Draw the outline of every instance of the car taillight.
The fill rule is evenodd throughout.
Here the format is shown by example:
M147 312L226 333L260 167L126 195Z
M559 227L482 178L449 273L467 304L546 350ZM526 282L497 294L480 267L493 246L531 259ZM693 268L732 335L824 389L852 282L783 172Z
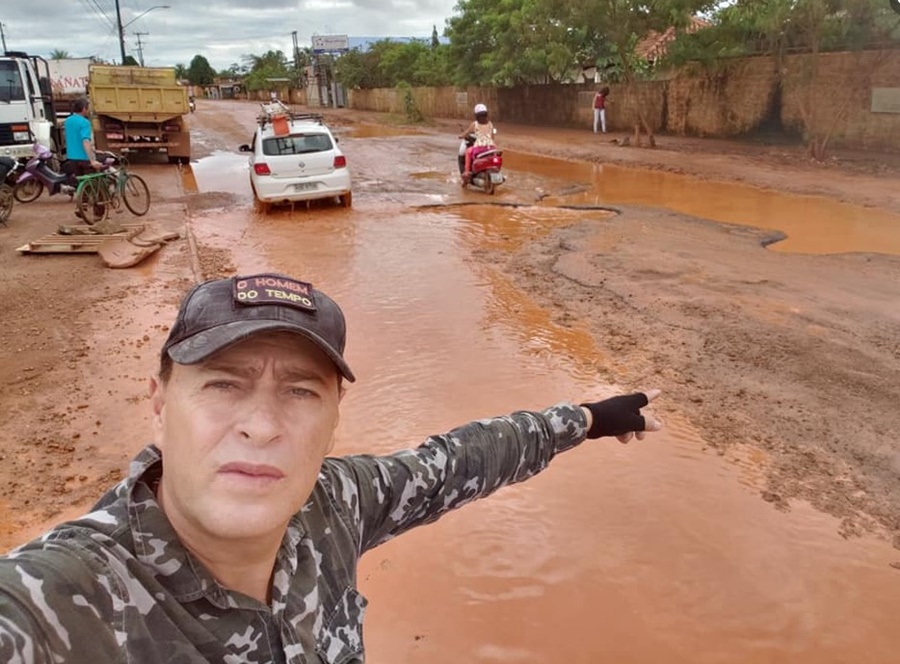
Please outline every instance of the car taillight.
M266 176L272 174L267 164L268 163L254 163L254 170L256 174L262 176Z
M335 156L334 161L334 169L341 168L346 168L347 163L346 161L346 157L342 155L338 156Z
M495 155L492 159L492 165L497 166L502 166L502 159L499 155Z

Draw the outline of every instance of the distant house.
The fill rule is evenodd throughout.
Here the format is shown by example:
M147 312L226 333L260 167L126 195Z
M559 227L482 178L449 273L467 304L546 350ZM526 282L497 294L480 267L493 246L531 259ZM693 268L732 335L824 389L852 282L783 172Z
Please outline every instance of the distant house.
M212 84L202 86L203 94L204 97L214 99L232 99L238 97L243 90L242 84L239 80L228 78L217 77Z
M635 46L635 54L647 61L651 66L666 55L670 43L675 40L679 32L683 34L690 34L712 25L709 21L693 16L689 25L681 30L671 27L660 33L653 30Z

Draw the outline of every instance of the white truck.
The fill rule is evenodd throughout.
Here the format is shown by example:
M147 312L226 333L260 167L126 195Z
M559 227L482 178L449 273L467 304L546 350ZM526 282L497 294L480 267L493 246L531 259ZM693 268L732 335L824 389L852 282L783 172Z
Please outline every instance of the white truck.
M88 93L88 88L91 58L66 58L48 60L49 75L55 112L58 121L62 121L66 117L71 114L71 104L76 98L85 97Z
M36 141L55 150L59 143L59 132L57 126L48 65L47 61L38 56L31 56L22 52L7 51L0 58L0 155L7 156L17 159L30 157L33 153L32 145Z

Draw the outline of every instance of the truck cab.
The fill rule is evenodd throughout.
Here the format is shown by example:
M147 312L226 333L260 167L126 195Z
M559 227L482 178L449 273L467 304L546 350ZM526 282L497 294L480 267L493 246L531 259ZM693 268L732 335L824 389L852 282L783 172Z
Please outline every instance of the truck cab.
M31 156L33 152L32 146L35 141L55 150L57 146L58 136L50 86L49 69L46 60L37 56L30 56L25 53L7 51L0 58L0 155L17 159Z

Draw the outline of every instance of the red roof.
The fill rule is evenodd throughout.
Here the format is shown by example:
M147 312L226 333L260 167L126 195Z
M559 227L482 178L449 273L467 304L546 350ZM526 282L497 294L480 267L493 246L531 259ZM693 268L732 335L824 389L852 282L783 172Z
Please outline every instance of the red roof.
M639 42L635 48L635 53L639 56L647 60L655 60L665 55L668 48L669 43L675 39L678 32L675 27L670 27L662 33L651 31L644 39ZM693 33L712 24L708 21L697 17L693 17L689 25L681 30L682 33Z

